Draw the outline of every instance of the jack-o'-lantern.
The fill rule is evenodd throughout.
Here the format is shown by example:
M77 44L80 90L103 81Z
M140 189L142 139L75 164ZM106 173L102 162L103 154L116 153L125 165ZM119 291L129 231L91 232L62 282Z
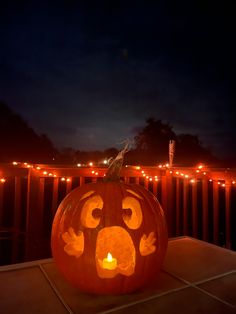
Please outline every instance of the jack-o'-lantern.
M61 203L54 218L51 241L53 257L59 269L68 281L83 291L98 294L119 294L131 292L148 284L159 271L165 255L167 244L167 232L164 214L160 204L151 192L139 185L122 183L119 179L119 174L124 154L124 150L118 154L109 169L104 182L85 184L69 193Z

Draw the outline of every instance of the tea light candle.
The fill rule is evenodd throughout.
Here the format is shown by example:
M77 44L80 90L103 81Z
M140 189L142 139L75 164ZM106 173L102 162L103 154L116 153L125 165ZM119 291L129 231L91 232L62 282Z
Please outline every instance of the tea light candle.
M102 267L105 269L113 270L116 269L117 265L117 259L112 257L112 254L110 253L108 253L106 258L104 258L102 263Z

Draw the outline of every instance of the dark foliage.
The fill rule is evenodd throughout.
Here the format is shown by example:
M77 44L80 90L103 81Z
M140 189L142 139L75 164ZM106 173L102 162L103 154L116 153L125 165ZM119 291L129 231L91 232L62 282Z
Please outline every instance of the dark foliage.
M217 158L213 156L209 150L203 147L199 140L197 135L184 134L178 135L174 132L172 126L167 123L163 123L161 120L157 120L153 118L146 119L146 124L135 137L135 149L128 153L128 162L133 163L135 161L141 164L152 165L159 163L165 163L169 161L169 141L174 139L175 145L174 164L189 166L195 165L200 162L212 163L216 164L218 162Z
M28 126L28 124L17 114L12 111L4 102L0 102L0 143L1 141L0 150L0 162L7 162L15 160L21 161L40 162L45 162L50 163L58 154L52 143L49 138L45 135L40 135L36 134L34 130Z

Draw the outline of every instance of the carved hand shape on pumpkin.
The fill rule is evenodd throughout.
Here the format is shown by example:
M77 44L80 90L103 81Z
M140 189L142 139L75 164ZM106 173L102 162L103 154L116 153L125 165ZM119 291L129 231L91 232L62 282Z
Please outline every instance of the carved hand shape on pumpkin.
M139 247L140 253L143 257L144 256L148 255L152 253L156 250L156 246L154 244L156 240L155 235L154 237L154 232L150 232L150 233L147 237L145 233L141 238Z
M81 256L84 250L84 235L82 231L79 231L77 236L72 227L71 227L67 230L69 231L62 234L62 238L66 244L64 248L64 250L67 254L72 256L79 257Z

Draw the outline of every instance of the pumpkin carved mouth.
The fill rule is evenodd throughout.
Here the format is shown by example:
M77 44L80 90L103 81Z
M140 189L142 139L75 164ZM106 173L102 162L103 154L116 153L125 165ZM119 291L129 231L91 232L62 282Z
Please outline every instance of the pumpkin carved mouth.
M106 227L100 230L97 237L95 258L96 262L97 273L100 278L111 278L115 277L119 273L126 276L130 276L134 273L135 269L136 256L135 252L135 248L131 237L125 229L116 225L111 227ZM111 269L107 269L104 265L104 260L107 256L109 252L116 261L115 266Z

